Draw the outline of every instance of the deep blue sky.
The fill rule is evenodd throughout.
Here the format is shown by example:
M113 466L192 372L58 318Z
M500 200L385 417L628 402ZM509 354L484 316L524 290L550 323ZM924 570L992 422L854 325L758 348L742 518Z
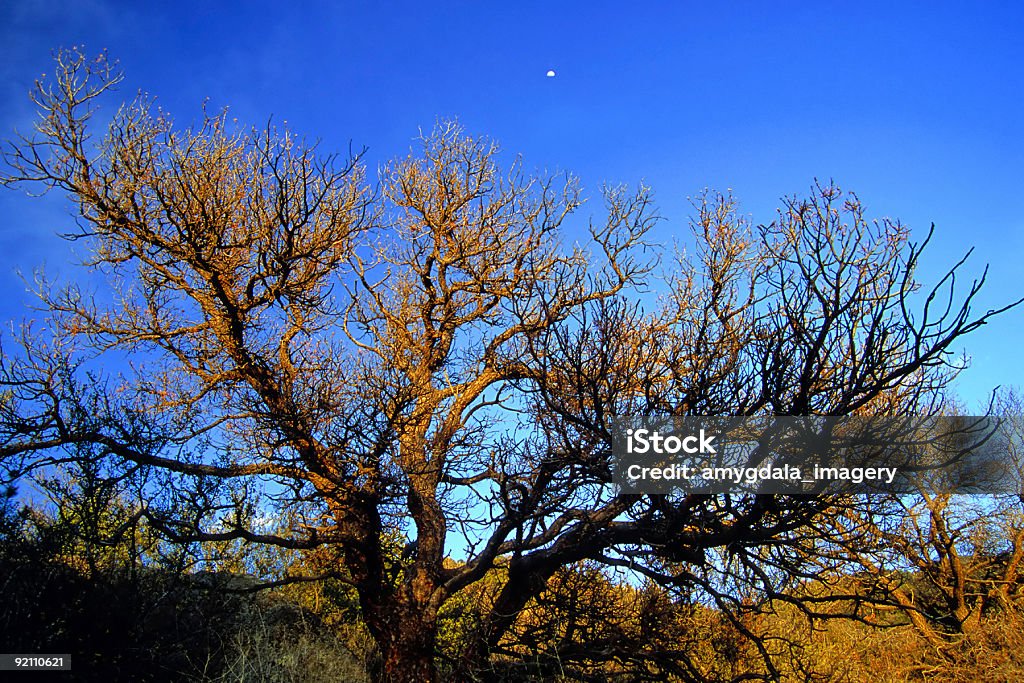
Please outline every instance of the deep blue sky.
M0 133L30 126L33 113L26 96L34 78L51 68L49 52L58 46L83 45L92 52L106 47L127 73L123 96L147 89L182 123L197 119L204 98L247 123L262 124L272 115L331 150L368 146L371 167L408 150L413 137L440 117L457 116L471 132L492 135L510 153L523 153L527 168L571 169L593 193L605 182L649 182L657 191L666 239L685 232L688 197L707 187L732 190L756 222L770 222L781 195L805 192L816 176L857 192L872 215L899 217L920 235L935 221L938 233L921 272L930 278L973 245L970 274L991 263L990 285L980 304L993 305L1024 294L1024 188L1021 183L1024 166L1024 11L1019 3L745 3L507 2L418 3L169 3L151 9L117 2L7 2L0 9ZM60 272L69 247L52 236L69 225L68 207L58 196L35 202L8 190L0 198L0 321L23 317L24 286L13 273L45 263ZM966 348L975 362L959 383L964 396L975 401L996 384L1024 385L1018 338L1024 326L1024 311L1014 311L974 334Z

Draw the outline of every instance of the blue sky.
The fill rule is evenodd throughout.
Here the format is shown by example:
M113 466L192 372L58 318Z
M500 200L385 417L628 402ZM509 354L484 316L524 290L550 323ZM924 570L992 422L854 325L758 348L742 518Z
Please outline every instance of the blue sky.
M496 137L509 154L522 153L527 168L572 170L595 195L602 182L653 185L666 222L659 227L666 241L685 234L688 198L706 187L732 190L755 222L770 222L781 195L806 192L816 176L857 192L873 216L899 217L921 237L933 221L938 229L921 274L931 280L969 248L976 248L967 272L976 275L990 263L989 285L978 306L995 306L1024 294L1024 193L1021 182L1024 165L1024 12L1019 3L692 3L528 2L388 3L172 3L151 7L96 0L89 2L5 2L0 9L0 40L6 47L0 69L0 132L29 128L34 113L25 95L40 72L49 71L51 49L78 44L93 52L106 47L127 72L122 96L149 90L182 124L198 119L204 98L245 122L260 125L272 116L331 150L367 146L370 168L407 151L419 128L429 129L438 117L457 116L470 131ZM39 201L8 190L0 194L0 321L24 317L25 286L14 274L45 263L50 271L62 272L70 248L52 235L70 225L67 204L57 195ZM967 340L973 363L958 385L965 398L977 400L996 384L1024 386L1018 339L1024 324L1024 310L1008 313Z

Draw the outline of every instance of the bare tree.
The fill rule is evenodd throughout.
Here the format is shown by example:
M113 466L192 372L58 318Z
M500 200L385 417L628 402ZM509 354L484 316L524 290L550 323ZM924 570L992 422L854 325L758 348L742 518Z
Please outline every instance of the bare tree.
M818 185L809 200L790 199L774 224L752 228L737 213L731 198L708 194L696 207L694 254L681 254L660 309L649 314L630 298L654 284L658 257L649 236L656 219L649 189L606 191L604 218L591 223L585 244L571 244L567 223L584 201L575 179L530 177L517 161L502 172L496 146L447 122L425 137L417 154L386 166L378 194L368 190L359 160L322 157L286 131L237 131L223 114L207 115L197 127L180 129L144 95L119 109L99 142L89 138L97 100L120 80L108 62L63 52L53 79L37 84L38 132L7 147L6 183L57 188L73 199L80 219L71 238L89 246L88 268L105 279L103 290L39 283L49 334L24 333L20 350L3 356L0 450L9 479L87 454L126 466L144 495L136 515L168 538L183 543L236 540L298 550L325 548L337 553L338 567L324 574L350 582L382 655L382 681L435 681L434 655L440 606L502 562L504 580L465 655L467 672L484 672L488 654L559 568L585 559L630 568L661 583L704 591L729 613L752 591L782 593L827 528L817 522L837 501L763 496L640 496L619 494L610 484L609 419L613 415L838 414L877 410L925 411L956 369L949 354L955 342L1002 310L970 314L982 277L958 298L952 286L958 263L912 314L919 246L898 222L869 223L855 197ZM445 562L454 549L465 561Z
M1020 615L1023 584L1021 571L1024 558L1024 518L1022 492L980 496L922 490L915 495L899 496L893 502L897 509L890 516L866 515L856 518L880 546L878 553L858 555L862 593L899 609L940 657L953 657L951 643L978 630L983 617L1001 613L1006 617ZM1000 417L1010 450L1007 455L1016 471L1011 480L1021 482L1022 398L1013 390L997 392L993 411Z

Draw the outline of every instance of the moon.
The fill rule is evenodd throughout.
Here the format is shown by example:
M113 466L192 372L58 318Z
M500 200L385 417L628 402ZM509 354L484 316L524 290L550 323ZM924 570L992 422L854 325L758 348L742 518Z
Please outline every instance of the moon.
M546 73L547 78L551 78L555 77L556 73L554 70L548 70Z

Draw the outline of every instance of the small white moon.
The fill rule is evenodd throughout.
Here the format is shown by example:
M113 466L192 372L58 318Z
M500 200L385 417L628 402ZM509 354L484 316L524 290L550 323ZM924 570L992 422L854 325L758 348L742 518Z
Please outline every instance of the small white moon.
M556 73L554 70L548 70L546 73L547 78L551 78L555 77Z

